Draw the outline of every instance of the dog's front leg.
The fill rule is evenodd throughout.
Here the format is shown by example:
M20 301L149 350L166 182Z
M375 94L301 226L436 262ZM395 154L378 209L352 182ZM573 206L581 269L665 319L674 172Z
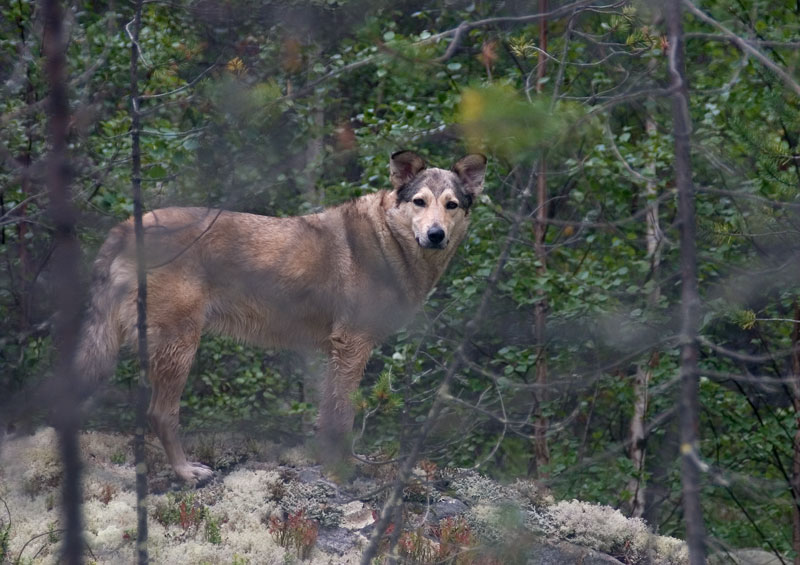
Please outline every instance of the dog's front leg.
M322 389L318 422L318 440L322 458L329 463L334 462L350 453L349 441L355 413L352 396L358 387L375 341L369 336L358 333L340 332L331 336L327 371Z

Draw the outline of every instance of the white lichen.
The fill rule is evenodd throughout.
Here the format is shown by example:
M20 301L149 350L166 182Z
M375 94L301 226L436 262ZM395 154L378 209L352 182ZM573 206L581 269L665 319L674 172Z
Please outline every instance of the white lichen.
M628 518L614 508L573 500L559 502L548 508L546 515L547 521L545 526L552 534L568 541L600 551L622 559L625 563L661 563L668 564L685 562L684 555L685 549L679 541L652 534L644 521L638 518Z
M480 474L473 470L466 470L458 469L453 472L450 477L450 487L462 501L474 504L483 503L498 503L504 501L513 499L513 496L500 484Z
M550 506L556 502L553 496L547 489L542 487L534 481L529 479L517 479L514 483L510 485L509 489L517 495L517 500L522 504L531 508L542 508Z
M343 516L343 510L341 506L333 503L332 499L335 495L335 489L328 484L320 481L309 483L303 483L294 481L285 486L285 491L278 503L285 515L292 515L301 512L307 517L317 521L321 526L328 527L338 526Z
M343 525L342 530L359 537L360 530L374 521L375 502L348 501L338 496L336 486L324 480L317 469L276 468L274 464L243 466L202 488L184 493L152 494L149 498L149 554L154 563L231 563L234 555L239 563L277 564L295 560L294 550L280 547L269 531L269 517L302 511L325 526ZM611 508L572 501L553 504L550 494L527 480L504 486L473 471L447 470L441 472L452 492L470 508L464 515L476 536L488 542L507 543L509 535L519 540L565 540L617 556L630 563L680 564L687 563L686 546L680 540L652 535L641 520L630 520ZM58 563L61 529L59 478L61 473L55 432L47 427L32 435L5 438L0 458L0 493L12 512L8 555L23 562L48 565ZM93 560L99 565L133 562L135 558L136 516L135 478L129 436L89 431L81 435L81 452L84 468L83 478L85 538ZM154 515L159 505L175 504L179 496L190 496L195 506L204 510L201 518L187 527L176 521L161 523ZM328 554L318 548L311 553L311 565L359 563L362 552L359 543L342 555ZM211 519L218 531L212 540L206 533L205 525ZM371 491L382 481L362 479L364 491ZM164 455L158 447L147 460L159 463ZM290 460L299 465L304 451L296 450Z

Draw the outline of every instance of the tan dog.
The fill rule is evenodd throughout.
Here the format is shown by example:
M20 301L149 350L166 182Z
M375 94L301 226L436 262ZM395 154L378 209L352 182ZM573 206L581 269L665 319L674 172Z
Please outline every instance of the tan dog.
M222 334L263 346L321 350L329 355L329 365L322 389L318 423L320 445L330 454L344 454L344 439L352 429L354 410L350 398L360 381L373 346L409 321L441 276L466 233L470 206L483 188L486 159L481 155L469 155L456 162L451 171L426 167L423 159L405 150L390 159L392 190L373 193L314 215L280 218L198 208L170 208L153 211L144 217L148 280L148 338L152 392L148 416L178 477L188 482L206 481L213 473L207 466L187 461L178 436L180 399L202 332ZM112 373L120 346L136 344L136 263L132 219L112 229L95 262L90 306L77 357L77 374L93 380Z

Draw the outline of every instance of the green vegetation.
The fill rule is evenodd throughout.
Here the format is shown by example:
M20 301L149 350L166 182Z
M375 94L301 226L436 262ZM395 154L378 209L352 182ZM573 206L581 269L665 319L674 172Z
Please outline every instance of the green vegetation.
M4 506L5 516L0 523L0 563L5 562L8 554L10 533L11 529L11 515L10 510L4 500L0 499Z
M470 212L472 228L453 264L413 324L376 349L357 399L357 451L391 457L405 449L431 407L432 397L481 301L516 218L522 218L477 333L465 349L467 359L448 392L451 400L423 455L440 466L475 466L501 480L536 474L560 498L605 503L628 511L636 479L650 487L644 516L660 533L681 537L679 452L674 417L677 400L680 290L679 246L664 32L653 3L634 2L548 21L547 57L542 54L537 21L507 21L475 26L461 34L459 49L440 61L454 35L430 40L466 21L534 13L525 3L472 2L238 1L219 4L203 2L146 3L142 19L143 187L147 209L171 205L211 206L274 215L304 213L388 186L388 154L400 148L414 149L438 166L448 166L465 152L481 150L491 158L486 193ZM686 14L687 48L702 313L700 451L707 466L702 494L708 534L726 545L779 551L792 557L792 468L800 389L793 389L800 362L789 353L798 345L799 108L797 95L772 72L715 34L719 31ZM22 399L0 409L16 422L44 417L21 400L47 377L53 352L50 255L54 233L44 186L47 91L33 0L21 0L0 5L0 398ZM109 228L131 214L129 81L130 45L124 27L132 18L132 5L72 3L68 59L72 120L70 138L72 186L87 267ZM281 440L302 441L314 419L314 387L324 368L318 360L211 337L203 341L183 401L183 424L194 431L241 427ZM800 14L791 2L707 0L700 7L787 70L797 67ZM137 366L126 357L91 421L130 430ZM198 511L191 499L173 497L153 511L159 522L203 530L208 541L219 540L219 521ZM635 375L647 375L645 464L637 470L626 446L636 397ZM547 218L542 247L536 243L536 170L546 160ZM536 424L547 421L548 459L533 457ZM30 475L31 493L59 479L52 473ZM536 341L535 311L546 300L543 344ZM538 400L537 371L546 360L547 394ZM537 67L547 60L545 74L537 81Z
M212 515L208 507L197 498L194 492L181 491L167 493L166 498L158 502L152 512L152 517L164 527L179 526L186 535L193 537L202 530L204 540L214 544L221 544L222 540L220 528L223 518L219 516Z

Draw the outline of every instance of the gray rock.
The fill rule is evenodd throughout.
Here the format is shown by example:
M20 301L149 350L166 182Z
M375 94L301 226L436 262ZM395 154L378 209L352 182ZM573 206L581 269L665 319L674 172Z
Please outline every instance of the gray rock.
M297 478L300 482L307 483L313 483L319 481L322 477L321 468L317 466L300 469L298 473Z
M355 547L359 542L359 536L351 531L341 527L333 528L321 528L318 533L316 548L324 552L335 554L341 556Z
M785 557L782 559L774 553L765 551L760 549L739 549L724 553L720 552L709 557L709 564L714 565L782 565L782 563L791 563L790 559Z
M468 507L461 501L457 499L445 496L443 496L441 500L433 505L431 509L433 516L437 522L446 518L456 516L462 514L468 510Z
M566 542L558 542L556 543L544 543L535 546L528 551L527 563L530 565L563 565L575 563L579 563L583 565L621 565L621 562L610 556L591 549Z

